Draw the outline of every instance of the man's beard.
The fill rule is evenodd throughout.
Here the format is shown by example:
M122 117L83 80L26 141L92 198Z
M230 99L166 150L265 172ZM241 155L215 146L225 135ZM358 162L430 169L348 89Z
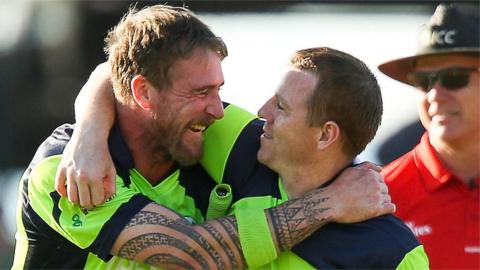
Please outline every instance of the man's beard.
M184 133L187 131L188 127L184 127L173 120L175 116L168 112L169 116L164 114L160 117L164 120L160 120L158 114L155 114L152 122L152 134L151 147L154 158L160 162L165 161L175 161L181 166L190 166L198 163L201 158L203 151L203 140L197 148L200 148L200 151L192 152L183 142Z

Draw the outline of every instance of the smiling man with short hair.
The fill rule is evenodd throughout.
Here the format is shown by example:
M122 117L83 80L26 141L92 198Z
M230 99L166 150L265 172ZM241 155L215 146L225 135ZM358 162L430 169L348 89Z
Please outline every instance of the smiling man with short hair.
M379 66L380 70L388 76L415 87L417 91L419 117L426 131L420 142L412 151L385 167L383 172L390 189L393 201L399 206L396 214L407 223L424 245L431 262L432 269L480 269L480 210L479 206L480 160L480 13L478 3L474 4L443 4L438 6L433 15L420 33L420 46L416 55L391 61Z

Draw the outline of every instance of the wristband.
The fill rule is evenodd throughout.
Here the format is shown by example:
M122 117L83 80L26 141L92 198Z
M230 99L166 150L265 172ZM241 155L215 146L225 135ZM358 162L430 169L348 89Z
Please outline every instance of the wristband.
M257 268L274 260L277 256L276 248L272 239L270 228L265 215L264 209L236 209L235 214L237 220L239 236L241 245L245 259L249 268Z

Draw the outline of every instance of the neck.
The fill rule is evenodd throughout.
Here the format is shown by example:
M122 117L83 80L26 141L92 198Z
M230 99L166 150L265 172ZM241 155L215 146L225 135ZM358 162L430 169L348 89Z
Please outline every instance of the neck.
M133 158L135 167L153 186L162 181L165 177L169 175L176 165L172 160L168 159L164 153L155 153L153 148L150 143L153 135L150 132L150 127L144 112L134 105L130 105L117 103L116 106L119 126L129 150Z
M317 188L331 179L341 170L350 164L351 160L341 155L327 155L320 157L304 166L296 166L290 170L279 173L289 198L290 199L302 197L306 193L316 188Z
M473 136L467 139L457 143L453 142L447 142L433 138L429 138L431 144L438 154L440 159L445 166L456 176L463 182L466 184L471 184L471 181L479 177L480 175L480 141L477 133L477 136Z

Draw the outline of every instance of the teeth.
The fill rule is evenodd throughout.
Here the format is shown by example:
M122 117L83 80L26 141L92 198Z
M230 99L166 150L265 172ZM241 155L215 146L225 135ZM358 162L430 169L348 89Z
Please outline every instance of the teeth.
M206 126L198 124L193 124L195 125L191 125L190 128L191 129L194 131L199 132L203 131L204 129L205 131Z
M272 136L264 132L263 135L265 138L270 139L272 138Z

